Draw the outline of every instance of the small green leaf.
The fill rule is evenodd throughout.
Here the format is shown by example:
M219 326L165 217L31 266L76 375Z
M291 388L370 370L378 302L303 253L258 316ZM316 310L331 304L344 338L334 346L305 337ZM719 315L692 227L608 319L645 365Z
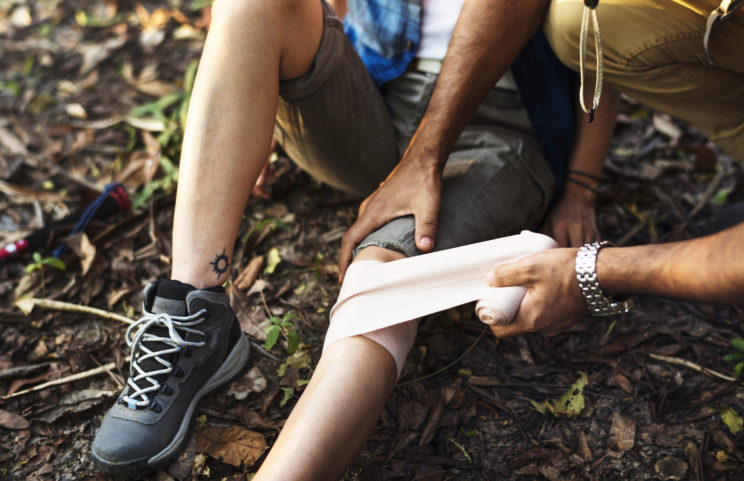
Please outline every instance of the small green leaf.
M732 189L729 187L724 187L719 190L711 199L712 203L721 208L727 201Z
M735 338L731 340L731 342L732 346L736 349L740 351L744 351L744 339L740 338Z
M725 355L722 360L728 361L732 361L740 359L744 359L744 352L739 351L739 352L730 353Z
M532 407L541 414L544 415L546 414L546 406L547 402L545 402L545 404L538 403L538 402L531 399L529 399L530 402Z
M291 400L294 395L294 387L280 387L283 392L283 397L279 404L281 408L282 407L290 400Z
M38 252L34 252L32 256L33 260L37 263L41 264L42 262L42 257L40 253Z
M738 379L739 378L741 377L742 368L744 368L744 362L739 362L734 368L733 373L734 377Z
M451 437L447 439L447 440L460 450L467 460L472 463L472 461L471 457L468 453L464 446L457 442L454 438Z
M290 355L294 354L299 346L300 339L298 334L292 330L287 333L287 341L288 345L287 350Z
M585 409L585 400L583 394L583 389L588 383L588 378L586 372L580 372L580 377L561 397L546 402L546 407L557 417L562 415L571 418L578 416Z
M48 257L43 259L43 264L45 264L55 268L63 271L66 270L66 266L64 262L58 258L54 257Z
M721 417L723 422L725 423L732 435L736 435L740 431L744 425L744 422L741 417L736 410L729 406L725 406L721 411Z
M267 328L266 334L267 334L264 345L265 349L270 350L275 345L279 338L280 333L280 329L277 325L273 325Z

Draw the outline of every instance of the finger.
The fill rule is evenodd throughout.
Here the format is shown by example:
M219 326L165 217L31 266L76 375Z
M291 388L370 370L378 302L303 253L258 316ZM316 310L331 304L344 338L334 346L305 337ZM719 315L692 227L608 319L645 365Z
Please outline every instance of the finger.
M506 338L515 336L527 332L523 325L519 322L515 320L513 323L505 325L490 325L491 330L495 337L500 338Z
M568 247L568 233L565 226L555 226L553 233L553 237L559 247Z
M583 226L580 222L576 224L571 224L569 227L569 233L568 237L569 241L566 247L577 247L583 244L585 236Z
M521 259L517 261L504 264L497 266L488 273L486 277L486 283L492 287L502 287L513 286L528 285L528 278L524 268L524 261Z
M584 243L588 243L602 240L601 239L601 236L595 223L593 219L587 227L585 236Z
M427 205L424 209L413 212L415 220L415 240L417 248L423 252L428 252L433 249L437 231L438 210L438 206Z

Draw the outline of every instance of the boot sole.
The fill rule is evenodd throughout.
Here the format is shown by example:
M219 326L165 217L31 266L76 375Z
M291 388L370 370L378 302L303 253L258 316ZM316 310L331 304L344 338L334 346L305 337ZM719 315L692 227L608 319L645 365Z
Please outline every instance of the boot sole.
M246 364L250 357L250 341L241 333L240 338L218 370L195 395L188 407L178 431L169 445L154 456L148 459L144 458L124 463L114 463L103 459L97 456L94 450L91 450L91 456L95 464L107 473L122 476L139 476L166 467L180 455L190 438L194 423L196 409L201 399L208 394L236 377Z

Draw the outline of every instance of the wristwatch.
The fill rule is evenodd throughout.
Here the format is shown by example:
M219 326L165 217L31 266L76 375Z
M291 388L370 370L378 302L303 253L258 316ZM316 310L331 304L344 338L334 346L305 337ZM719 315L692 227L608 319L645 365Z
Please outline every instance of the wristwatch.
M603 247L612 246L611 242L605 241L588 243L580 247L576 257L575 266L576 275L581 293L586 301L590 315L595 316L607 316L624 314L630 311L632 307L632 300L628 298L615 300L605 295L601 289L598 281L596 269L597 256L599 252Z

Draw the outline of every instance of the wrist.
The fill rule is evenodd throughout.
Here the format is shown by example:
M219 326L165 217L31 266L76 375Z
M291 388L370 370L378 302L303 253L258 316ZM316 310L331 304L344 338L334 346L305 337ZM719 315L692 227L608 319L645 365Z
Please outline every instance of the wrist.
M570 177L567 177L563 188L562 197L566 200L571 202L592 205L595 203L598 196L598 189L581 181L577 181Z
M580 290L586 302L590 315L595 316L601 316L618 315L626 313L632 308L632 302L628 299L615 299L608 297L600 286L597 266L599 254L604 247L613 245L606 241L585 244L578 250L575 263L576 276Z

